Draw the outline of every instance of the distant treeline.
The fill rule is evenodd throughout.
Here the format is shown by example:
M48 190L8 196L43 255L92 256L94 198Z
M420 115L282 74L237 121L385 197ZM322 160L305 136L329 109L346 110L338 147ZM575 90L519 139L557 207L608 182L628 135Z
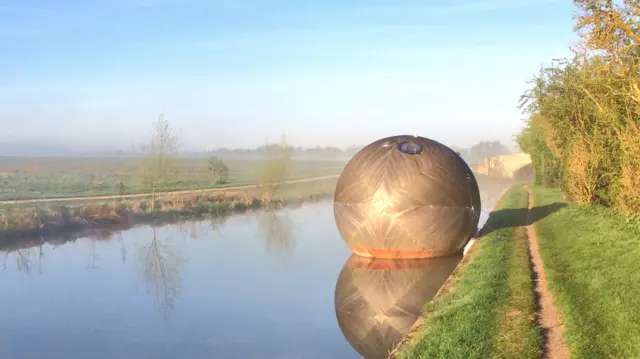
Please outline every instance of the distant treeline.
M508 147L498 141L482 141L468 148L464 148L456 146L451 146L452 149L457 152L470 164L481 163L487 157L503 155L513 152ZM288 146L291 156L298 158L342 158L347 159L352 157L358 152L365 146L350 146L345 149L333 146L320 146L307 148L299 146ZM281 145L274 143L254 148L227 148L223 147L201 152L183 152L182 155L186 155L192 157L208 157L215 156L223 158L238 157L258 157ZM138 152L128 151L120 151L115 155L127 156L138 155Z
M144 150L133 145L129 149L125 150L80 153L71 151L65 148L58 148L54 146L46 149L34 145L30 146L12 144L8 143L3 147L0 142L0 156L34 157L49 156L76 157L137 157L146 155ZM312 147L288 146L291 156L298 158L342 158L347 159L352 157L365 146L363 145L358 146L354 145L346 148L341 148L333 146L320 146ZM478 163L483 161L486 157L495 156L511 153L510 149L498 141L483 141L467 148L455 146L450 147L457 152L469 163ZM240 157L257 157L263 155L280 144L275 143L253 148L229 148L223 147L205 151L181 151L182 156L209 158L215 156L223 158ZM7 150L2 152L2 147ZM29 151L23 150L29 147Z
M497 141L482 141L469 148L464 148L453 146L450 148L459 153L468 163L476 163L484 161L486 157L497 156L511 153L509 148ZM344 149L331 146L315 147L311 148L295 147L291 146L289 150L293 157L320 158L351 158L365 146L351 146ZM241 156L261 155L271 150L275 146L279 146L276 144L272 144L250 149L235 149L221 148L193 155L200 155L209 156L213 155L222 157Z
M131 149L123 150L92 152L75 152L66 150L52 151L5 151L5 153L0 152L0 156L27 157L41 157L50 156L73 157L139 157L145 155L145 150L132 147ZM223 147L204 151L181 151L180 156L197 157L207 157L215 156L224 158L235 157L251 157L260 156L279 146L279 144L271 144L254 148L227 148ZM320 146L311 148L295 147L288 146L294 157L319 157L326 158L351 157L360 150L363 146L351 146L346 149L330 146Z
M351 146L345 149L331 146L320 146L309 148L305 148L298 146L289 146L288 148L292 156L297 157L315 157L330 158L351 157L357 153L363 146ZM250 149L241 149L220 148L199 153L192 153L195 155L200 155L209 156L213 155L223 157L261 155L267 153L274 148L278 146L278 144L270 144Z

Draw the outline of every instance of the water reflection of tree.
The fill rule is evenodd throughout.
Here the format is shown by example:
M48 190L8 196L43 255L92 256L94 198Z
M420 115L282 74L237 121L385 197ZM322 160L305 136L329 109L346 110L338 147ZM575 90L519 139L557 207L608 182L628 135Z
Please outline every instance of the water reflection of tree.
M118 239L120 246L121 259L123 264L126 264L127 255L128 253L126 247L125 248L123 237L121 232L119 232L118 235Z
M184 239L188 237L192 239L198 239L212 232L217 232L224 223L228 217L224 216L217 216L206 220L194 220L182 223L179 224L179 230L182 234Z
M227 218L226 216L218 216L212 218L208 221L210 229L214 231L218 231L222 225L226 222Z
M203 221L194 220L194 221L185 222L179 224L179 229L185 239L187 236L192 239L198 239L209 233L212 228L208 224Z
M38 248L38 270L41 275L43 271L42 266L42 261L44 257L43 245L41 244Z
M3 263L3 269L6 270L7 268L7 262L11 259L13 259L17 269L20 272L26 273L28 274L32 272L33 268L34 262L37 262L37 268L39 273L42 274L42 260L44 256L43 246L41 245L36 248L34 247L29 248L17 249L11 252L6 252L4 256Z
M146 282L148 291L152 293L159 302L160 309L166 319L168 319L176 301L179 297L180 293L181 269L186 260L181 250L177 247L173 246L165 240L158 239L156 235L156 229L153 227L153 237L151 241L139 248L139 258L141 266L141 273L142 279Z
M294 228L293 222L291 220L286 214L279 214L272 210L259 212L259 231L261 236L265 241L266 248L268 252L276 251L282 254L287 254L291 252L295 243Z
M92 270L99 269L100 269L99 262L101 258L99 254L97 252L97 242L98 238L94 237L91 237L91 247L90 262L87 266L87 268Z

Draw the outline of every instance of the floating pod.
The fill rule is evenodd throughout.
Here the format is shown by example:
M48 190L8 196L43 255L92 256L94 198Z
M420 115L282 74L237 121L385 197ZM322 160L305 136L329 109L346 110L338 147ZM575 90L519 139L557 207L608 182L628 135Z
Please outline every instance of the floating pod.
M350 257L344 266L337 281L335 293L335 307L338 324L343 334L352 347L362 356L367 359L387 358L389 353L409 331L420 315L422 306L433 298L462 258L460 254L451 256L431 259L397 260L370 258L354 255Z
M458 154L446 146L430 139L414 136L395 136L378 140L365 147L350 160L342 172L337 184L334 196L334 214L339 232L351 251L361 256L393 259L430 258L450 255L461 251L469 239L476 233L481 207L480 195L477 182L470 168Z

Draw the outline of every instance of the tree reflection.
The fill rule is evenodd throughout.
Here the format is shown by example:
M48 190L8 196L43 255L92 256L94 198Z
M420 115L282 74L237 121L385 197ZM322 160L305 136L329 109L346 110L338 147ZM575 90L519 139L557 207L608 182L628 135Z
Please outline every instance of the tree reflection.
M127 255L128 253L126 247L125 248L123 237L121 232L119 232L118 235L118 240L120 244L120 248L121 258L123 264L126 264Z
M87 268L91 270L100 269L100 267L98 263L99 262L101 258L96 249L97 245L97 238L92 236L90 239L91 239L91 256L90 254L91 259L89 265L88 263Z
M16 266L19 272L30 273L32 269L33 257L31 248L26 249L19 249L14 252L14 257L16 262Z
M42 261L44 257L43 245L41 243L40 246L38 248L38 270L41 275L43 272L42 265Z
M32 272L34 264L37 260L38 273L42 273L42 261L44 254L41 246L39 246L36 252L36 248L27 248L17 249L11 252L6 252L4 256L3 263L3 269L6 270L7 268L7 262L13 259L14 262L18 271L28 274Z
M162 313L168 319L173 309L174 305L180 294L181 267L187 261L180 249L162 240L157 239L155 227L153 229L153 238L149 243L144 245L139 248L139 259L141 266L141 273L142 279L146 282L148 291L152 293L158 302Z
M208 220L210 229L214 231L218 231L223 224L224 224L227 219L227 217L225 216L218 216L211 218L209 221Z
M261 236L265 241L266 249L270 252L275 251L282 254L287 254L291 252L295 243L294 228L293 222L291 220L286 214L277 214L274 210L260 211L259 218L259 231Z
M223 225L227 218L223 216L217 216L206 220L194 220L182 223L180 223L178 228L182 235L185 240L188 237L192 239L198 239L212 232L216 232L219 230L221 225Z
M197 220L195 221L191 221L187 223L189 227L187 231L188 234L191 239L198 239L209 233L209 232L212 228L206 222Z

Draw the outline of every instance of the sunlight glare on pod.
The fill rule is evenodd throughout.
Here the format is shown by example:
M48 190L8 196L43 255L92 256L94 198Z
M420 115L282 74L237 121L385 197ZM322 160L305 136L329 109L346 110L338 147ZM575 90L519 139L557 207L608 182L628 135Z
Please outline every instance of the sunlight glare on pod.
M423 137L403 135L380 139L370 144L357 153L348 163L340 175L334 195L334 214L339 232L351 251L360 256L383 258L429 258L445 256L460 252L471 237L476 233L481 209L480 195L477 182L470 168L458 154L445 145Z

